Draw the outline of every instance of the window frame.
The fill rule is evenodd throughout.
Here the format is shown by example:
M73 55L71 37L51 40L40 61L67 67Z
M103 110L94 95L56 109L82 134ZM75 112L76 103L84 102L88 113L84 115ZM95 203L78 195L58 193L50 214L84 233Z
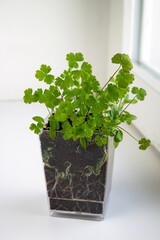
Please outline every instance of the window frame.
M140 48L140 44L141 38L140 40L141 34L140 36L141 29L142 11L143 4L143 0L135 0L127 1L129 0L124 0L124 8L123 29L123 51L128 53L131 57L134 66L133 70L134 74L140 78L145 82L153 89L160 93L160 78L159 74L157 74L147 66L146 65L139 62Z

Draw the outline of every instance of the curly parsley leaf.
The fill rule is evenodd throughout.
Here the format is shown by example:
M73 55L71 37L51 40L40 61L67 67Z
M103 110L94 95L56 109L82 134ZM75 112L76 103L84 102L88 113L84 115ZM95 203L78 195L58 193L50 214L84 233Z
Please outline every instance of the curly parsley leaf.
M150 145L151 141L149 139L142 138L142 139L138 141L140 142L138 142L140 146L139 145L139 149L144 150L146 150Z
M129 113L130 112L125 111L123 115L122 114L120 118L122 122L126 121L127 124L130 125L132 121L137 119L138 118L134 115Z
M146 91L142 88L140 88L138 92L136 97L137 97L138 100L143 101L146 95L147 95Z
M44 123L44 119L43 118L39 116L36 116L32 118L33 120L40 123Z
M99 135L98 134L95 138L96 144L99 146L106 145L107 143L107 138Z
M46 65L42 64L40 68L40 71L45 72L43 73L47 74L52 70L51 67Z
M32 94L33 90L30 88L29 88L24 91L24 95L23 99L25 103L31 104L34 100L34 98Z
M78 65L77 60L74 53L69 53L68 55L67 53L66 59L68 62L68 64L70 68L78 68Z
M105 91L107 93L107 97L109 100L109 101L113 102L118 100L119 94L118 95L118 90L117 86L112 84L108 84L108 86Z
M44 103L45 99L44 100L43 90L42 89L38 89L34 92L33 96L34 98L34 102Z
M83 61L84 59L83 54L79 52L80 53L75 53L75 57L76 61Z
M86 142L84 138L80 138L80 143L83 148L86 149Z
M124 88L128 87L128 85L132 84L134 80L134 75L126 72L122 69L121 69L117 75L116 78L117 86L120 88Z
M47 74L52 70L51 67L46 65L42 64L40 68L40 70L37 70L35 76L39 81L43 81L48 84L49 84L53 83L54 79L54 76L50 74Z
M138 87L133 87L131 92L134 94L137 94L139 90Z
M44 128L42 126L38 126L38 123L37 125L33 123L30 125L30 129L32 132L33 130L35 134L40 134L41 133L41 129Z
M126 54L121 54L119 53L115 55L112 57L112 63L119 64L121 65L124 71L125 72L129 72L133 67L133 65L132 65L130 57Z

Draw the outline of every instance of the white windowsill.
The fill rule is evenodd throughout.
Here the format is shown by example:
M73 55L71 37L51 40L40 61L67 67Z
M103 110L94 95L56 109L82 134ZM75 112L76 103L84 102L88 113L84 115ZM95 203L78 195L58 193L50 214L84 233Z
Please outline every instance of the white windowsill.
M43 117L47 115L46 109L41 104L33 104L29 105L25 104L21 101L7 102L0 103L0 110L2 114L0 121L1 128L0 169L0 187L1 191L0 206L0 221L2 226L0 232L0 239L25 240L32 239L35 235L37 240L52 239L60 240L87 239L97 240L100 236L101 240L111 239L113 240L122 239L139 240L143 239L148 240L152 239L159 240L160 231L159 227L160 217L160 183L160 173L159 154L151 147L144 151L139 150L136 142L126 134L124 134L124 140L115 151L112 190L111 189L110 199L104 221L100 222L61 218L57 218L49 217L47 202L47 197L44 178L40 148L39 138L31 132L28 128L32 121L32 117L38 113ZM138 139L143 136L131 126L126 125L125 128ZM12 121L9 120L12 115Z

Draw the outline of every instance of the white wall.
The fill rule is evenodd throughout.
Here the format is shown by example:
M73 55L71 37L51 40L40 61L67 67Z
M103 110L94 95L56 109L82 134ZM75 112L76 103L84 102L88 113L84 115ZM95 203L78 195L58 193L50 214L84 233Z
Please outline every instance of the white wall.
M47 64L52 66L55 74L57 75L67 67L65 59L66 54L71 51L76 52L81 51L84 55L86 60L93 64L93 69L98 78L101 82L105 81L107 71L106 67L108 32L108 1L102 0L22 0L1 0L0 3L0 64L0 100L6 100L21 99L23 96L24 89L31 87L36 88L42 85L34 78L35 70L37 70L42 63Z
M108 74L108 78L112 75L117 68L117 67L116 63L115 65L111 63L111 59L113 56L114 55L119 52L121 53L122 51L123 30L123 16L124 12L123 5L123 0L110 0L109 9L109 22L108 41L108 59L107 64Z

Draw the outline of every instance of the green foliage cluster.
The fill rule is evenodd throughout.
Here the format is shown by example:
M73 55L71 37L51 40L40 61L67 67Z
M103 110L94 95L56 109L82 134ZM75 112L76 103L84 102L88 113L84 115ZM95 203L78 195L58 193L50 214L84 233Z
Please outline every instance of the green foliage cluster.
M43 81L50 86L43 91L41 88L37 89L34 93L31 88L25 90L24 102L30 104L34 102L38 102L45 105L47 107L50 114L49 119L49 127L47 127L51 138L55 139L57 130L63 133L63 137L66 141L72 137L75 142L78 138L83 148L86 148L86 143L92 141L93 133L99 133L95 139L97 145L100 146L107 144L108 135L114 137L114 145L116 148L123 138L123 131L128 132L119 125L125 122L130 125L132 121L137 117L126 110L130 104L135 104L139 101L143 101L146 95L145 89L134 87L130 89L130 85L134 82L134 75L130 72L133 67L130 59L128 55L119 53L113 56L112 63L117 64L118 68L102 89L96 78L92 73L92 66L87 62L85 62L82 53L69 53L66 57L68 64L68 69L64 71L61 75L55 78L51 73L51 67L43 64L36 72L35 76L39 81ZM39 134L46 125L43 118L38 116L32 117L35 122L31 124L30 128L34 133ZM145 150L150 145L150 141L144 138L139 141L136 139L138 141L140 149Z

